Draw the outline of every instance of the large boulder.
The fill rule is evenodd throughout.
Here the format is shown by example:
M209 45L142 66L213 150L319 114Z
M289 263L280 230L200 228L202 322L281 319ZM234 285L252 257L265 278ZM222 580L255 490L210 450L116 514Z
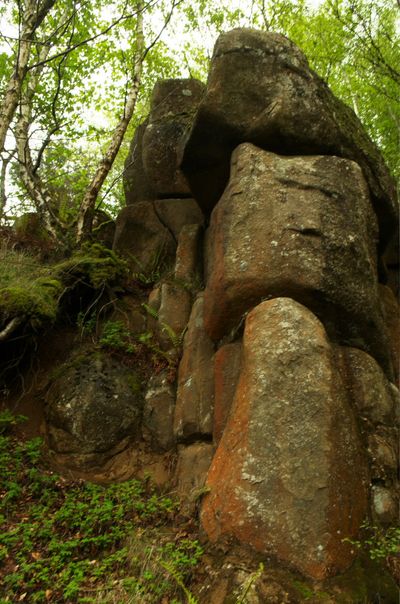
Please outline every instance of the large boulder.
M342 347L336 359L341 366L341 373L344 377L350 400L359 418L360 432L362 433L369 462L371 482L371 511L374 519L382 523L394 523L398 522L399 498L399 435L400 401L399 392L395 385L390 383L374 359L364 352L360 350L348 347Z
M158 199L173 196L191 196L190 189L185 177L178 166L178 152L183 135L193 119L204 90L204 84L194 79L168 79L157 82L153 90L148 124L143 136L143 165L147 178L154 188Z
M321 317L332 339L364 348L377 358L391 376L391 360L379 301L376 256L377 227L366 184L359 166L354 162L336 157L322 156L283 157L260 149L250 144L242 144L233 153L229 185L212 213L207 241L207 277L205 294L204 317L206 330L213 340L218 340L239 323L243 315L263 299L287 295L306 305Z
M212 543L223 537L234 537L259 551L273 555L314 579L322 579L350 567L354 557L354 548L343 539L355 537L367 511L367 494L368 476L355 419L339 372L335 367L331 347L322 324L308 309L288 298L278 298L260 304L247 316L243 341L242 366L232 410L209 472L206 485L210 490L204 501L201 516L202 525Z
M59 375L55 376L46 396L46 408L47 436L50 449L56 453L67 456L80 467L96 464L107 456L111 456L120 445L126 446L127 442L139 436L144 401L140 386L140 377L135 375L131 368L124 367L105 353L95 352L91 353L86 351L74 356L65 364L59 368Z
M204 84L195 79L168 79L158 81L155 86L151 97L150 112L148 118L137 127L125 164L124 177L124 190L127 204L169 197L191 197L191 192L185 177L179 167L180 148L183 135L190 126L201 98L204 92Z
M336 155L354 160L361 166L372 193L375 210L378 216L382 241L386 242L397 221L398 209L395 197L395 185L376 146L370 140L354 112L335 97L325 83L309 67L306 57L290 40L279 34L248 29L236 29L220 35L214 50L206 91L189 136L183 156L182 168L189 181L192 192L203 208L209 212L217 202L228 180L230 155L233 149L242 142L251 142L262 148L282 154L319 154Z
M113 248L118 254L126 258L129 262L133 272L147 274L158 271L164 265L172 264L174 258L176 246L174 237L170 230L160 221L152 201L143 201L128 206L122 209L116 220L116 227Z
M204 219L202 212L194 199L189 198L179 199L168 199L156 200L154 203L154 207L159 219L168 229L176 241L177 241L182 228L187 225L195 225L193 224L203 225Z

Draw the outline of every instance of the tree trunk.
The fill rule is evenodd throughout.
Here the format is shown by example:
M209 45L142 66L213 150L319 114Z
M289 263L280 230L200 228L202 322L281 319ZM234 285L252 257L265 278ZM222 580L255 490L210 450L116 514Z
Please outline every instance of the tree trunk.
M133 83L128 93L123 115L119 123L115 129L110 143L83 198L78 215L76 231L76 240L79 245L88 237L91 231L96 200L99 192L112 166L116 156L120 148L124 135L134 112L141 82L142 69L145 53L143 27L143 1L138 1L137 6L136 39L136 47L135 60L133 70Z
M18 104L23 82L26 74L34 33L53 6L57 0L44 0L40 6L38 0L26 0L23 7L21 17L22 22L20 36L14 70L7 87L4 98L0 107L0 153L4 150L5 142L7 133L16 111Z
M52 198L44 186L39 176L35 173L29 143L29 128L32 117L32 100L37 87L40 75L43 69L43 64L32 72L27 84L25 93L21 93L20 109L15 128L17 152L18 154L20 176L29 196L33 202L37 211L41 218L44 227L53 241L58 242L59 237L56 226L59 222L52 209ZM40 53L40 60L44 62L49 52L50 46L43 46Z

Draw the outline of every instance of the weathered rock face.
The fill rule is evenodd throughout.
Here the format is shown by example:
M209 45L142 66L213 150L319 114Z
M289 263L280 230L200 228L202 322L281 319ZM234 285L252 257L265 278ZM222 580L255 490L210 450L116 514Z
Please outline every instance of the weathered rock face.
M164 350L168 350L174 347L178 347L182 338L190 316L192 302L190 292L178 284L164 283L161 287L160 305L158 311L158 324L156 329L158 336L158 340Z
M203 225L203 215L196 202L192 199L163 199L165 200L143 201L127 206L121 211L117 219L113 248L118 254L127 258L134 272L146 272L169 265L173 265L179 234L184 227L190 225Z
M143 403L143 397L138 387L138 382L131 370L120 366L117 362L103 353L81 355L73 359L63 367L59 378L55 379L48 392L46 411L47 429L50 448L57 453L78 457L80 464L89 464L96 463L96 456L115 453L115 448L138 436L140 431Z
M174 425L175 435L178 441L192 441L196 439L207 437L211 438L213 430L213 411L214 395L213 372L213 344L204 330L203 317L203 296L199 295L194 303L184 341L183 356L179 368L177 398Z
M193 286L201 280L203 272L202 267L202 227L198 224L190 224L183 226L178 239L174 276L178 283Z
M390 352L394 369L394 376L398 385L400 385L400 306L391 287L379 284L379 294L386 333L388 334Z
M259 583L257 602L303 602L289 574L301 572L307 585L317 581L344 602L359 601L358 590L328 588L356 568L352 563L357 552L343 539L356 538L364 517L385 527L397 520L400 402L391 367L398 364L398 305L389 287L395 285L392 275L399 263L394 238L382 253L398 212L393 199L393 185L380 155L369 140L352 111L343 106L309 68L304 55L283 35L238 29L219 37L206 90L195 80L170 80L156 84L149 116L137 129L125 170L126 207L117 219L114 249L130 263L132 281L125 292L98 314L98 334L104 321L120 321L127 332L126 369L103 352L85 354L66 365L49 390L46 415L48 443L58 459L74 469L113 467L118 477L141 476L150 468L161 484L172 479L187 514L201 509L201 522L206 535L220 546L239 542L239 547L278 565L274 572ZM247 577L238 573L233 582L204 591L204 601L222 604ZM210 218L209 228L200 206ZM117 470L123 457L124 471Z
M156 212L159 219L166 228L170 231L176 242L183 227L189 225L203 225L204 221L203 215L198 205L194 199L186 198L188 199L164 199L155 201L154 206Z
M200 81L193 79L170 79L159 81L155 86L152 96L149 116L136 130L125 165L124 178L124 186L127 203L132 203L170 197L192 197L185 177L179 167L178 158L183 135L193 119L196 110L204 91L204 86Z
M134 137L131 143L128 155L124 167L123 183L126 203L129 205L137 202L153 200L156 196L153 185L144 172L142 155L143 147L143 136L148 123L148 118L136 128Z
M215 443L218 443L224 431L231 407L233 401L240 372L241 358L241 342L236 342L223 345L215 354L214 359L214 382L215 386L214 407L214 427L213 438Z
M385 524L397 522L399 505L399 439L400 399L399 392L395 386L389 382L375 360L361 350L346 347L340 350L338 363L345 381L350 400L359 418L360 431L363 435L364 445L369 463L371 482L371 512L375 521Z
M355 114L332 94L324 82L310 69L303 53L287 38L279 34L246 29L236 29L220 36L214 50L206 91L198 111L184 152L182 167L189 180L192 191L202 207L210 211L221 195L228 179L230 155L233 149L242 142L251 142L264 149L285 154L318 154L335 155L355 160L361 166L371 190L380 225L381 236L385 242L395 226L398 214L394 184L379 152L367 136Z
M175 392L167 371L160 374L152 376L148 384L148 388L146 393L143 417L143 430L145 438L149 440L153 449L162 451L166 451L173 448L175 444L173 430L173 426L175 403Z
M153 91L149 121L143 136L143 165L147 178L152 184L158 198L168 197L176 195L190 197L191 193L185 178L178 166L178 160L177 155L183 134L193 118L204 91L204 86L200 81L193 79L180 80L172 79L158 82Z
M351 547L342 540L355 535L367 509L367 473L355 420L347 401L344 387L333 362L331 348L322 324L304 307L290 299L279 298L257 306L247 317L243 342L242 368L232 411L209 472L207 485L211 490L204 503L201 518L202 524L212 542L224 535L231 535L261 551L271 553L315 579L320 579L348 567L354 558Z
M123 209L116 220L116 230L113 247L115 251L129 260L134 272L148 272L154 270L162 263L172 263L176 245L173 236L167 227L161 223L152 202L138 202Z
M390 372L391 362L388 353L377 289L376 252L377 228L366 185L360 168L353 162L335 157L317 156L288 158L267 152L248 144L242 144L233 152L229 185L212 213L208 238L208 273L205 296L205 327L211 338L217 341L240 322L243 314L263 299L286 295L302 302L321 316L332 338L363 347L377 357Z
M176 473L178 491L186 501L190 508L194 505L204 485L214 451L212 444L203 442L196 442L186 446L180 447L178 453L178 461Z

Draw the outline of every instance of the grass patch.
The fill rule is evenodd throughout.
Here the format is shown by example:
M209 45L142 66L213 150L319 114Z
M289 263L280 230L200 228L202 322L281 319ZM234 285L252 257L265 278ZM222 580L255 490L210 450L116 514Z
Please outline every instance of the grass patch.
M16 422L8 413L3 422L3 432L0 436L0 467L1 471L0 514L1 525L0 544L1 602L64 603L130 602L184 602L181 589L162 565L173 569L186 580L202 555L202 550L197 541L184 533L172 538L172 523L178 506L170 497L158 494L148 481L133 480L107 486L68 480L43 469L41 461L42 439L18 442L6 428Z

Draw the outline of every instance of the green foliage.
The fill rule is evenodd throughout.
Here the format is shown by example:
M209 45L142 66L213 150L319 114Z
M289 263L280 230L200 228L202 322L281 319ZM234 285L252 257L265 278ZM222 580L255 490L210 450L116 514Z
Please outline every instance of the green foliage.
M391 556L399 555L400 551L400 526L393 526L385 528L380 526L371 524L369 521L365 521L361 526L363 532L363 536L361 540L354 540L347 538L344 540L350 543L359 549L366 551L372 560L381 560Z
M0 435L1 435L10 431L18 424L24 421L26 421L27 417L23 415L15 415L7 409L0 412Z
M10 436L0 435L1 494L0 513L2 528L0 536L0 572L2 576L0 595L4 602L27 601L34 603L51 602L60 603L108 601L106 596L98 601L98 595L120 590L122 603L134 593L143 596L143 602L159 602L162 597L173 595L176 591L175 583L169 581L161 566L164 562L187 578L203 553L197 541L186 537L171 541L159 532L171 521L176 510L176 503L168 497L159 495L149 483L132 480L122 483L105 486L64 479L51 472L45 471L40 466L42 443L41 439L19 442Z
M101 336L99 339L99 344L104 347L124 352L128 354L134 353L136 349L131 337L129 330L125 326L122 321L107 321L104 325Z
M173 328L169 324L165 322L160 320L158 312L152 307L146 303L142 303L142 306L144 309L151 317L159 322L161 330L168 338L172 345L176 350L180 350L182 346L183 342L184 335L186 332L185 328L181 334L177 334Z
M51 276L48 269L39 263L38 259L24 252L20 252L4 247L0 250L0 317L3 325L17 317L20 323L28 323L31 329L35 331L43 325L56 320L59 298L63 289L61 282Z
M100 289L108 285L113 285L121 281L126 277L127 271L126 263L121 259L111 250L96 243L86 245L67 260L53 267L53 271L65 285L73 285L80 281L90 286L95 289Z

